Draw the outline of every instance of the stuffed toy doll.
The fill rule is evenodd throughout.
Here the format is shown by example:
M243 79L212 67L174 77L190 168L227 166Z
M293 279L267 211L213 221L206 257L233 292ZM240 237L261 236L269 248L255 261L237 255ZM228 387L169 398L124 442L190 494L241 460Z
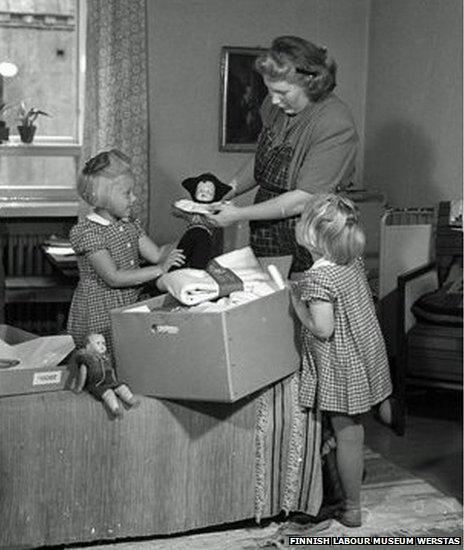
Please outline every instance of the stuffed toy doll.
M107 352L106 340L102 334L89 334L86 339L86 346L77 351L76 358L78 369L77 385L74 390L77 394L84 388L95 397L104 403L112 415L119 417L123 414L123 410L120 405L119 398L128 408L137 407L141 402L136 398L127 385L118 381L110 356Z
M190 194L193 200L180 200L175 203L176 213L188 221L188 227L176 247L182 250L185 256L185 263L180 267L187 268L204 269L215 254L215 242L219 228L212 223L201 212L211 211L209 205L219 201L233 188L222 182L214 175L210 173L205 173L196 177L185 179L181 184ZM177 266L170 269L178 269Z

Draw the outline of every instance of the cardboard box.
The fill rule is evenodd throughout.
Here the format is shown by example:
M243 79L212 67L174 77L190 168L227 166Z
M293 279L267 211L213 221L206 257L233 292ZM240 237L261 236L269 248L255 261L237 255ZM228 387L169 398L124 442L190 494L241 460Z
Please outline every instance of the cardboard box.
M70 375L69 365L58 364L65 359L74 348L74 344L70 336L51 336L41 337L8 325L0 325L0 350L5 359L4 366L10 359L13 366L0 369L0 396L23 394L62 390L67 386Z
M226 402L234 402L290 374L299 368L299 356L295 343L294 323L288 290L284 289L239 306L220 312L169 311L160 309L174 299L167 295L159 296L138 304L149 306L150 312L129 311L133 306L111 311L118 377L129 384L134 392L164 398Z

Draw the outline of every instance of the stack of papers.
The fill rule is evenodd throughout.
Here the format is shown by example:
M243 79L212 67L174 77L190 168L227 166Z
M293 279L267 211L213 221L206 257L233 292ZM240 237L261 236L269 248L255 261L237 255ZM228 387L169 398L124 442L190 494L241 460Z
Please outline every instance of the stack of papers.
M46 252L46 253L59 256L70 256L75 254L73 248L69 246L65 247L66 246L56 246L46 245L44 248Z

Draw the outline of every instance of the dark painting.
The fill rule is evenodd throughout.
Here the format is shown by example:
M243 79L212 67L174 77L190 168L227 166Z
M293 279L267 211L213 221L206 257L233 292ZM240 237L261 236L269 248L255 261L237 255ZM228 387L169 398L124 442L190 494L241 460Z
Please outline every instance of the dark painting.
M220 150L227 151L251 151L255 150L258 136L262 126L260 115L260 106L267 93L267 89L263 82L261 75L254 69L254 62L257 56L267 50L261 49L239 48L226 47L222 49L221 62L221 116L220 139Z

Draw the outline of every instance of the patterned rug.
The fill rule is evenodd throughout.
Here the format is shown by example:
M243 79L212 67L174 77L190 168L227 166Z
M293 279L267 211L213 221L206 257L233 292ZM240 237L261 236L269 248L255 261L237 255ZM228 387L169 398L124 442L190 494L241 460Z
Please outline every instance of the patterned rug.
M272 523L264 528L252 525L246 528L240 528L180 536L86 547L101 550L115 549L120 550L243 550L288 548L288 534L303 536L439 536L445 537L463 536L463 508L457 500L442 493L428 483L391 463L378 454L366 448L365 459L366 477L362 491L363 525L358 528L348 528L333 520L325 521L310 529L304 529L296 534L293 525ZM299 546L299 548L309 548L309 546Z

